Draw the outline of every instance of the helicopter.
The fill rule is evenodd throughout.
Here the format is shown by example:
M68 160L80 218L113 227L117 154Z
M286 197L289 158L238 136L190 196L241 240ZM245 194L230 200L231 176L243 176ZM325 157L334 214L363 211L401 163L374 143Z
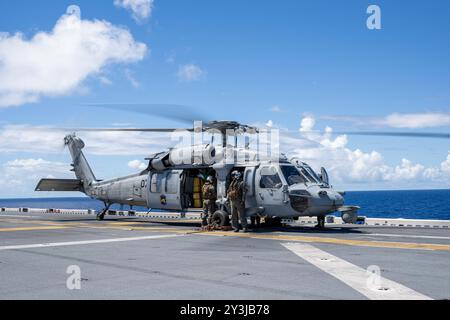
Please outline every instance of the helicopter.
M200 134L204 132L211 133L211 143L204 143L172 148L147 157L148 164L146 169L133 175L106 180L97 180L83 152L85 145L82 139L73 133L64 137L64 144L69 149L73 163L71 165L77 179L43 179L39 181L35 191L81 192L93 199L102 201L106 206L96 217L102 221L112 204L144 207L152 210L175 211L184 213L202 208L201 190L207 176L212 176L217 190L216 212L212 215L212 222L215 227L229 226L231 213L226 191L232 180L232 173L237 171L241 173L245 184L245 212L247 217L263 217L266 222L278 224L284 219L297 219L305 216L318 218L319 225L323 227L326 215L339 212L345 223L357 223L359 206L345 205L344 192L337 191L330 185L329 176L325 168L321 168L321 172L317 173L306 163L296 158L289 159L286 155L275 153L276 156L261 156L261 152L250 149L248 139L244 147L237 144L239 135L260 134L258 128L232 121L211 121L203 125L194 125L194 129L187 129L188 133ZM175 132L177 129L119 129L118 131ZM113 129L87 129L83 131L116 131ZM219 142L215 143L216 136L220 136Z

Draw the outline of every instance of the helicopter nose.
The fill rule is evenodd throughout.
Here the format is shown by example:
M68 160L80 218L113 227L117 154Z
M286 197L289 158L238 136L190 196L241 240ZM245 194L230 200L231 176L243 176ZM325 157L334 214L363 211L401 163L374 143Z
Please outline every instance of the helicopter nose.
M333 191L327 191L329 200L333 203L333 206L342 206L344 203L344 199L342 195L337 192Z
M344 199L341 194L330 189L322 189L318 190L317 195L314 199L314 204L323 211L327 212L328 213L334 212L339 207L343 205L344 203Z

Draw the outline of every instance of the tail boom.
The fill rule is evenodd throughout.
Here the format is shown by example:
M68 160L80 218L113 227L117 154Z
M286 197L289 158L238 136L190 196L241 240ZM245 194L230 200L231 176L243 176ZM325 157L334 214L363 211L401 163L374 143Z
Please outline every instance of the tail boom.
M84 190L88 190L92 183L97 181L97 180L82 151L85 146L84 142L79 138L74 135L69 135L65 137L65 144L68 148L70 152L73 161L72 166L77 179L80 180L84 188Z

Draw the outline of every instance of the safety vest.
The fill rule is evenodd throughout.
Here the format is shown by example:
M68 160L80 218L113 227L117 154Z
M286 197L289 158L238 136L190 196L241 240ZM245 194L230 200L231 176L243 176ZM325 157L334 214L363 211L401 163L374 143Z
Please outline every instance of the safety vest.
M213 200L217 198L215 188L212 184L208 183L203 186L202 191L203 199L206 200Z
M229 199L233 201L239 200L242 201L243 197L243 181L235 180L233 180L229 187L228 196Z

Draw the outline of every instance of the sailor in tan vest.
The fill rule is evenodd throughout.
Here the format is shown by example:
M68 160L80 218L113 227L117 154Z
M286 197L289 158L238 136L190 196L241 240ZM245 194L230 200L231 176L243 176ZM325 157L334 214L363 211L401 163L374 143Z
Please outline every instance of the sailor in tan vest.
M214 178L211 176L209 176L206 181L202 189L203 203L202 223L202 227L205 228L209 225L211 225L212 215L214 214L216 207L217 194L216 189L214 186Z
M245 214L245 187L244 182L242 179L242 173L235 171L232 174L233 179L229 187L228 191L227 196L230 201L230 205L232 217L232 225L234 232L239 232L239 221L240 221L244 232L248 232L247 222L247 218Z

